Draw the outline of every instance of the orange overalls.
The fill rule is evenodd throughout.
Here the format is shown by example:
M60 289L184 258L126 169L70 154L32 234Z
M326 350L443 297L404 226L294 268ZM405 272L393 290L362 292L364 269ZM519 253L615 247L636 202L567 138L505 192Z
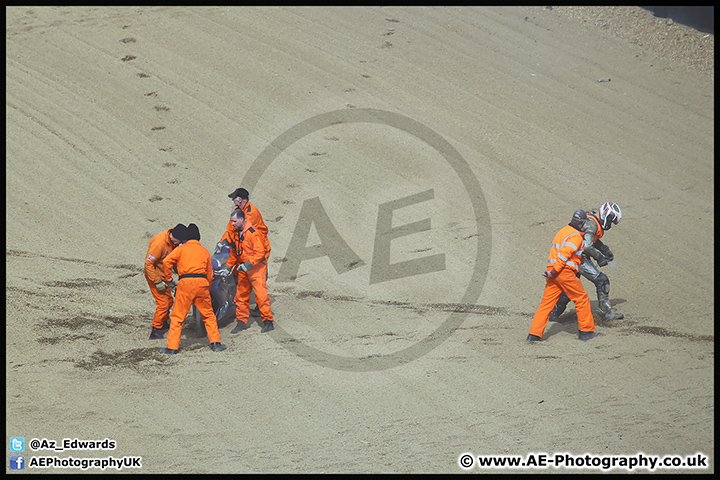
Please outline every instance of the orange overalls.
M214 276L210 254L197 240L189 240L185 244L178 246L164 261L164 278L169 282L172 278L172 268L177 262L177 270L179 278L175 293L175 306L170 317L171 321L167 339L167 348L178 351L183 322L193 303L194 303L204 321L208 337L210 343L221 342L217 321L212 306L210 287Z
M252 204L248 201L242 210L244 212L246 220L250 222L254 229L261 234L266 252L265 257L268 260L271 249L268 237L268 229L259 210ZM237 231L232 224L232 220L229 220L227 227L220 241L227 240L230 245L236 241Z
M164 323L170 316L170 309L173 304L173 300L171 289L167 288L162 292L158 291L155 283L165 279L163 265L164 259L176 248L170 239L170 234L173 228L155 235L150 241L144 267L144 274L156 303L156 309L152 321L152 328L161 329Z
M579 330L585 332L591 332L596 330L588 296L577 274L583 250L583 238L582 233L570 225L566 225L556 234L553 240L547 265L547 270L554 269L559 272L555 277L546 279L546 284L542 300L534 315L530 329L529 334L542 337L550 315L560 295L564 291L576 307Z
M231 248L227 266L238 275L238 284L235 298L236 310L236 320L248 323L250 293L254 290L257 304L263 321L267 320L274 321L270 305L270 298L268 294L267 279L267 268L265 244L263 237L254 227L250 221L246 219L242 234L236 234ZM253 265L246 273L238 267L245 262L249 262Z

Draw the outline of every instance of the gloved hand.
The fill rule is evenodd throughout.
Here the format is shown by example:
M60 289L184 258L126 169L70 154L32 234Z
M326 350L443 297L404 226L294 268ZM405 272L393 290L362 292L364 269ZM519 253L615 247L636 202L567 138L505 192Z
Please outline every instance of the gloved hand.
M597 260L598 266L603 267L607 265L608 265L608 261L609 261L607 257L601 255L599 259Z
M606 257L608 261L613 261L614 259L614 255L606 244L602 244L598 250ZM600 241L599 241L595 243L600 243Z
M177 286L177 282L174 280L170 280L172 281L167 282L167 287L173 289L171 288L175 288Z
M223 265L219 271L218 270L217 275L222 277L226 277L230 274L231 270L230 268L225 265Z
M249 263L249 261L239 265L239 269L240 269L244 272L246 272L252 268L253 266L250 261Z
M159 292L163 292L166 290L167 286L167 284L162 280L157 281L159 282L155 282L156 287Z
M228 240L223 240L220 242L218 242L215 248L214 253L216 255L221 253L222 249L224 246L228 246L230 244L226 241Z
M556 277L557 276L559 272L553 268L553 269L543 272L542 276L547 279Z

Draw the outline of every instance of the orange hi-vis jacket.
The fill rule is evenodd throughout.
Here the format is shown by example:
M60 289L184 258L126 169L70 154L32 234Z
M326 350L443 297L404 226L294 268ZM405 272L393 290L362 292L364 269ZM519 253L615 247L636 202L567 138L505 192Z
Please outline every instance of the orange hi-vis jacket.
M270 244L267 236L269 231L259 210L252 204L248 201L242 211L244 212L246 220L250 222L255 230L259 232L263 237L263 241L266 251L266 256L268 256L271 250ZM231 219L229 220L226 231L220 241L226 239L231 243L235 243L237 238L237 230L233 227Z
M226 266L232 268L243 263L248 262L255 266L266 260L266 249L262 236L254 227L251 222L246 219L242 234L235 236L235 240L230 250L229 258Z
M547 270L555 269L559 273L565 266L578 273L578 268L582 260L581 256L583 252L583 239L582 232L568 224L558 232L553 239L547 265Z
M214 274L213 271L210 253L202 246L198 240L188 240L187 242L179 246L169 255L165 258L164 265L164 278L167 282L172 280L172 269L173 265L177 264L177 272L181 280L185 275L196 277L200 275L204 275L208 282L208 286L212 284Z
M152 238L149 243L148 250L144 266L144 274L148 280L154 284L165 278L163 267L164 260L176 247L170 239L170 234L173 229L161 232Z

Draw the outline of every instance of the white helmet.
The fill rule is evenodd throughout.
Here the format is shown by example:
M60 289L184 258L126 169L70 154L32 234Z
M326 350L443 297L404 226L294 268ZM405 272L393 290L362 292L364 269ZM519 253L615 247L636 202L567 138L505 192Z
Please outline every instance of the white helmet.
M600 218L601 225L604 230L609 230L612 224L618 224L622 218L622 214L620 209L618 205L613 202L605 202L600 208L599 214Z

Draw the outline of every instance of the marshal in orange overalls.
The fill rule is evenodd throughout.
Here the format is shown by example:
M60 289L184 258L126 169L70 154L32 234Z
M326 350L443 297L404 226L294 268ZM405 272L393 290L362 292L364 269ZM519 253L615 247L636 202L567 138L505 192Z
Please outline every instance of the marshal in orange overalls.
M169 237L173 229L169 229L158 234L150 240L144 266L144 274L156 304L156 309L152 321L152 328L161 329L165 321L169 319L170 315L170 310L173 305L173 300L171 289L167 287L163 292L158 291L156 284L164 279L163 263L165 259L176 247Z
M236 210L241 210L245 215L246 220L249 221L255 230L260 233L266 252L265 257L267 263L271 250L271 248L268 237L268 229L260 212L253 204L248 201L246 201L245 205L241 208L237 206ZM237 231L232 224L232 220L230 220L227 225L226 230L220 240L221 243L224 239L229 244L236 242Z
M538 337L542 337L550 315L560 295L564 291L576 307L579 328L581 332L595 332L595 326L588 295L577 275L583 249L583 233L570 225L566 225L556 234L553 240L547 264L547 270L554 270L558 272L556 276L546 279L546 284L542 300L533 317L529 333Z
M251 222L246 218L242 233L235 235L226 266L238 273L238 284L235 298L236 308L236 319L247 324L249 313L249 304L251 292L255 291L255 298L263 321L274 321L270 305L270 298L268 294L267 279L267 254L263 235L255 229ZM243 264L248 262L253 266L245 272L238 267Z
M172 281L172 268L176 263L179 278L175 293L175 306L170 317L171 322L167 340L167 348L171 350L178 350L179 346L183 322L191 307L194 303L204 321L208 337L210 343L221 342L217 321L212 306L210 291L210 286L214 276L210 254L197 240L192 239L175 249L164 261L164 278L168 281Z

